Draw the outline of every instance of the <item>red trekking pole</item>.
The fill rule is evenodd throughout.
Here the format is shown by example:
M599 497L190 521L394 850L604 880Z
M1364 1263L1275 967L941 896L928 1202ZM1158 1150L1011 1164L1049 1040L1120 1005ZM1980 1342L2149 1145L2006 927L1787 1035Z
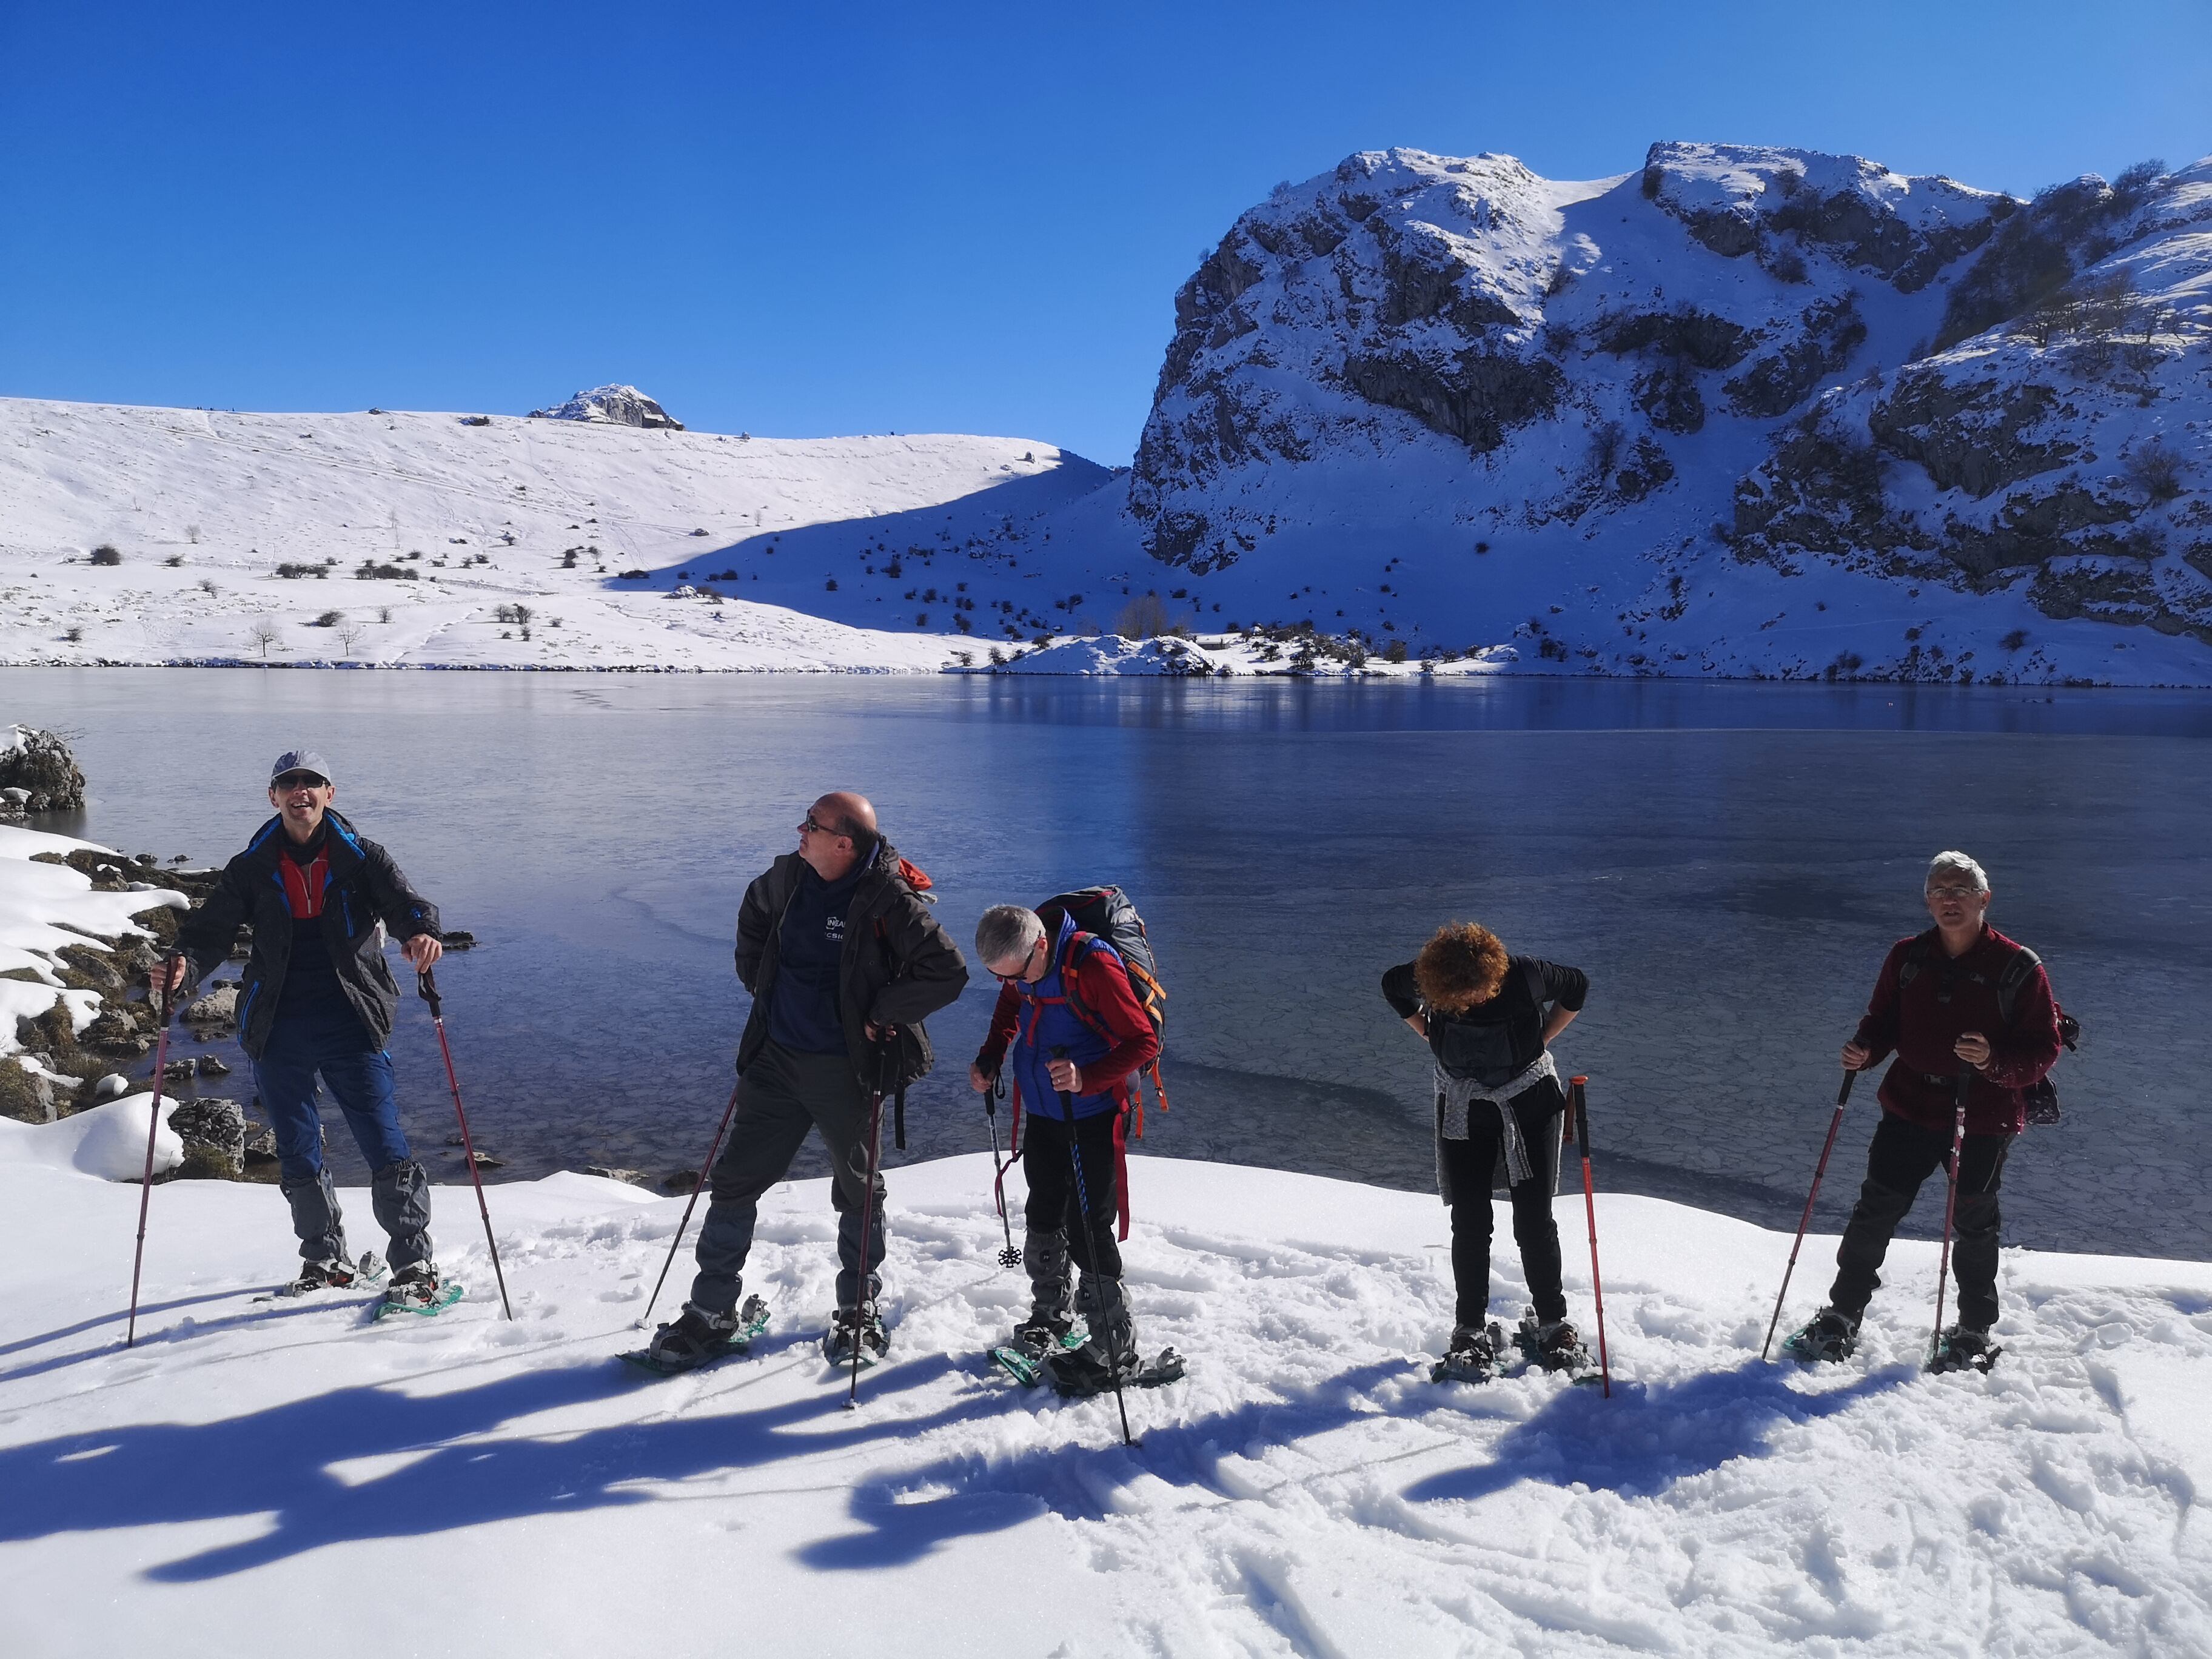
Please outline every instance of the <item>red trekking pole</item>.
M1772 1318L1761 1352L1762 1362L1766 1358L1787 1294L1788 1287L1825 1170L1834 1146L1856 1073L1847 1071L1843 1075L1843 1080L1832 1121L1793 1245Z
M442 1054L462 1139L464 1152L474 1183L489 1252L507 1318L514 1318L508 1298L461 1097L442 1018L442 1005L431 969L424 969L418 972L419 995L428 1004Z
M1962 1071L1958 1077L1954 1140L1949 1163L1949 1181L1939 1269L1934 1344L1931 1352L1931 1362L1942 1348L1943 1314L1966 1121L1972 1073Z
M126 1349L135 1344L135 1321L140 1287L143 1248L147 1230L155 1150L161 1120L160 1109L165 1078L166 1050L174 1009L167 983L177 956L173 953L164 958L159 969L160 993L154 1000L161 1021L155 1052L149 1126L142 1182L142 1194L126 1336Z
M1604 1397L1610 1398L1609 1360L1607 1355L1603 1313L1587 1115L1585 1088L1589 1078L1581 1074L1570 1079L1584 1189L1593 1272L1593 1288L1600 1351L1602 1391Z
M712 1170L732 1118L742 1085L742 1079L734 1088L692 1191L644 1314L635 1322L635 1328L645 1329L694 1210L700 1192L708 1186Z

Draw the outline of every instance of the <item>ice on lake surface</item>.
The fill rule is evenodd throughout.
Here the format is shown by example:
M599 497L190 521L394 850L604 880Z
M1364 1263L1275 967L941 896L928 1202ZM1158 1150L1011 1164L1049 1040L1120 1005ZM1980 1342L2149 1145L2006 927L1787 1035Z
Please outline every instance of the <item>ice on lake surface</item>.
M1432 1182L1425 1054L1379 997L1378 976L1447 918L1483 920L1516 949L1583 966L1594 979L1589 1008L1559 1045L1564 1065L1588 1073L1597 1178L1607 1188L1684 1200L1768 1225L1794 1226L1833 1100L1836 1060L1889 942L1925 924L1916 898L1927 857L1960 846L1990 869L1996 925L2038 949L2088 1042L2059 1066L2065 1122L2030 1134L2006 1170L2006 1239L2038 1249L2212 1255L2212 1155L2192 1129L2209 1068L2212 878L2205 851L2212 703L2197 694L1566 680L1433 686L202 671L16 671L4 718L70 731L92 785L88 811L53 827L133 851L220 861L264 817L268 761L297 742L322 749L340 775L338 801L483 947L440 970L473 1130L517 1175L603 1164L662 1174L699 1160L721 1109L746 1005L728 953L738 900L822 790L869 793L899 849L936 878L943 921L964 947L983 907L1108 879L1128 887L1148 918L1172 991L1166 1065L1173 1114L1148 1114L1146 1150L1425 1188ZM940 1066L910 1097L910 1159L981 1149L986 1127L963 1080L994 989L983 975L933 1027ZM394 1042L407 1127L440 1176L452 1120L429 1024L410 996ZM1816 1224L1835 1230L1855 1194L1875 1111L1863 1091L1848 1118ZM337 1121L331 1143L343 1179L362 1174ZM1941 1220L1931 1193L1905 1231L1929 1235Z

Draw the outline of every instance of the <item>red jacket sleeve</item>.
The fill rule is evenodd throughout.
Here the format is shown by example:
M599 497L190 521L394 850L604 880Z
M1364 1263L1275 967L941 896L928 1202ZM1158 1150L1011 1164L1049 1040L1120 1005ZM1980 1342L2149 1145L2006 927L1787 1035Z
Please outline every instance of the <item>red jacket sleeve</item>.
M1875 1068L1894 1049L1899 1036L1899 1011L1901 991L1900 969L1905 952L1912 942L1909 938L1894 945L1885 959L1866 1012L1859 1023L1852 1041L1868 1049L1867 1071Z
M976 1055L975 1065L987 1077L995 1075L1001 1068L1007 1050L1018 1028L1020 998L1012 985L1001 983L983 1045Z
M1113 1037L1115 1045L1104 1057L1082 1066L1082 1092L1088 1094L1113 1088L1157 1058L1160 1047L1158 1036L1134 993L1119 957L1108 950L1091 950L1074 968L1077 991L1085 1006Z

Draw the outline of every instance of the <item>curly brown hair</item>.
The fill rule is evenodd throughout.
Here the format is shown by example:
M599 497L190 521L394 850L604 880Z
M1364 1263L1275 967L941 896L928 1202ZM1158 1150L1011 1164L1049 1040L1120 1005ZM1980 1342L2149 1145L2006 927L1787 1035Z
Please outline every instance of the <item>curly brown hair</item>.
M1444 1013L1458 1013L1492 1000L1502 988L1508 969L1508 951L1495 934L1480 924L1455 922L1440 928L1424 946L1415 962L1415 980L1422 998L1432 1007Z

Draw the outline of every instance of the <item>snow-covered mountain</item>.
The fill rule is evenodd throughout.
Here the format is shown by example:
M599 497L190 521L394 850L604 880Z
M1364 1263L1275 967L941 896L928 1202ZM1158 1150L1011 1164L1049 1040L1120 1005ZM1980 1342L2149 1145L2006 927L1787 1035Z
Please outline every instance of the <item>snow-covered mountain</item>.
M1585 184L1547 181L1505 155L1451 159L1403 149L1360 155L1245 213L1176 295L1176 328L1130 481L1128 507L1154 558L1265 617L1458 647L1516 631L1528 656L1627 672L1890 674L1942 678L2212 679L2212 161L2061 185L2030 203L1846 158L1782 149L1660 143L1638 172Z

